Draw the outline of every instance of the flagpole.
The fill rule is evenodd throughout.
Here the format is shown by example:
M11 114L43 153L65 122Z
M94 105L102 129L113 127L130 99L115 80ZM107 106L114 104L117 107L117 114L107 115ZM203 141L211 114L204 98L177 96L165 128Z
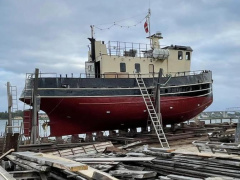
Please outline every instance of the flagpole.
M150 29L150 19L151 11L149 7L148 12L147 18L148 22L148 26L149 34L150 44L150 48L152 46L151 37L150 39L151 34Z
M149 28L148 26L149 30L149 38L151 34L150 31L150 18L151 12L149 7L148 14L148 22Z

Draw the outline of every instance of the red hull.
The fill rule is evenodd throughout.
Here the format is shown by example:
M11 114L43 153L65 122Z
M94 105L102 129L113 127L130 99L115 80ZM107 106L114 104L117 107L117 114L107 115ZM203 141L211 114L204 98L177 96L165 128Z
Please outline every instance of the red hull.
M146 123L148 116L144 102L142 97L83 97L79 98L76 97L72 98L41 98L41 110L45 111L48 115L50 120L51 136L59 136L73 134L77 134L105 130L110 130L119 129L125 127L137 127L146 126ZM183 122L196 116L212 103L213 100L211 95L207 96L201 97L182 97L178 96L166 97L161 97L161 111L164 124L170 124Z

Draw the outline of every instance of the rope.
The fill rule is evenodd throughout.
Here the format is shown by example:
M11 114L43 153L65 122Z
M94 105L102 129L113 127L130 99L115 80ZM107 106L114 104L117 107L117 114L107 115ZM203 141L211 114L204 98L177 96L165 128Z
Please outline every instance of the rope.
M122 25L117 22L120 22L125 21L133 18L137 16L135 16L134 16L130 18L128 18L121 20L110 23L107 24L111 24L107 27L105 28L98 27L105 24L100 24L96 26L97 25L93 25L96 29L103 30L108 30L115 26L117 26L123 28L129 28L137 26L137 25L142 23L149 15L148 13L146 16L135 24L131 25ZM138 16L140 15L136 15Z

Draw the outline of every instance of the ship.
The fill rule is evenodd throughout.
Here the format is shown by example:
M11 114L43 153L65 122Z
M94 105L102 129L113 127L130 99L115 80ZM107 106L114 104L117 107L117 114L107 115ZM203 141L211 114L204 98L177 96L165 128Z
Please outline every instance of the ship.
M190 120L206 109L213 101L212 82L212 72L209 70L190 71L193 49L189 46L177 45L161 46L159 41L163 38L161 32L157 32L147 37L149 43L137 43L114 41L110 41L106 42L97 40L93 37L89 38L90 43L88 55L88 59L85 63L85 73L81 74L77 77L71 76L53 75L39 74L37 91L39 102L39 109L47 114L49 118L50 136L59 136L111 130L142 127L146 127L149 115L142 95L137 82L136 77L142 78L146 87L147 91L153 102L160 102L158 106L162 121L163 126L170 124L172 125ZM28 74L25 82L25 86L19 100L32 106L32 100L33 86L35 77L34 74ZM160 94L159 98L155 98L156 90Z

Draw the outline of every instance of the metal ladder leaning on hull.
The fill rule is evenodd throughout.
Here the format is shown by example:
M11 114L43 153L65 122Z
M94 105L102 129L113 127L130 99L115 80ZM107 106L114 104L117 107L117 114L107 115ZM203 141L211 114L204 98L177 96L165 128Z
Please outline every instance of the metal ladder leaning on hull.
M140 77L135 77L142 96L145 104L148 111L148 113L154 128L160 143L161 147L164 148L170 148L166 137L161 124L154 107L150 96L148 92L144 82L142 78Z

